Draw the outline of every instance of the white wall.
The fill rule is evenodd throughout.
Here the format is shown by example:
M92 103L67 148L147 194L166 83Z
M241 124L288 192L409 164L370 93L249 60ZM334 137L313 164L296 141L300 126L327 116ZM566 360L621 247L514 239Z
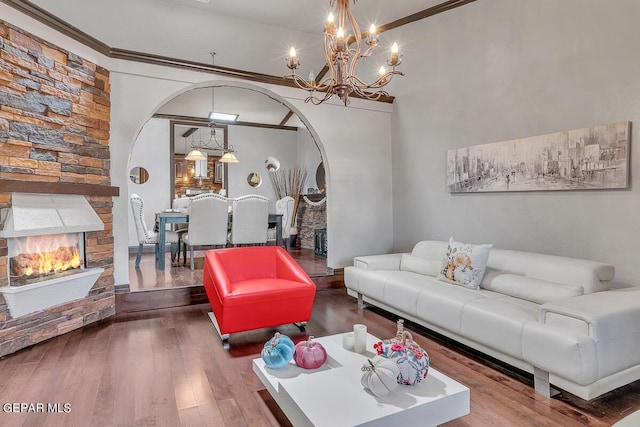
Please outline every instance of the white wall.
M134 193L138 194L144 201L145 220L148 228L152 229L155 219L154 213L170 207L171 199L169 195L170 181L169 146L170 129L168 120L151 118L145 125L138 136L129 165L129 170L134 167L143 167L149 172L149 180L142 184L135 184L129 181L127 193L120 192L129 196ZM137 235L132 212L129 207L128 216L128 246L137 247L138 243Z
M513 139L622 121L632 121L632 128L640 127L640 56L637 44L640 39L640 1L620 0L613 2L593 0L532 1L528 0L491 0L475 2L403 28L400 39L413 41L405 47L405 77L396 81L397 95L393 124L394 245L396 250L410 249L420 239L455 239L477 243L493 243L495 247L553 254L602 261L615 265L617 284L640 284L637 243L640 239L640 222L636 219L640 206L640 174L636 173L640 160L640 150L635 149L636 130L632 131L631 185L628 190L457 194L448 193L445 184L445 156L448 149Z
M282 167L289 168L295 165L297 153L296 135L295 131L240 126L229 126L229 136L228 143L238 150L236 154L240 162L228 165L228 197L233 198L248 194L258 194L270 199L270 211L275 212L275 196L265 164L266 157L271 156L279 159ZM262 183L257 187L251 187L247 180L249 173L258 173L262 179Z
M298 150L297 163L307 170L308 174L306 182L304 186L304 191L306 192L308 188L318 189L316 181L316 171L322 160L320 153L309 131L304 128L298 128L297 137L297 144Z

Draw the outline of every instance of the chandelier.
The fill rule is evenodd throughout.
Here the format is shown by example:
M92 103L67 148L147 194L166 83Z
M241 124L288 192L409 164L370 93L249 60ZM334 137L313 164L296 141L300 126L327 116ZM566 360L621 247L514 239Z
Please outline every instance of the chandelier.
M192 140L190 145L191 150L185 158L186 160L197 161L205 160L208 158L202 153L201 149L206 149L222 151L223 155L219 161L225 163L238 163L239 161L235 155L236 151L232 146L225 147L223 143L219 142L216 137L216 126L214 120L216 115L215 110L215 90L213 86L211 89L211 111L209 115L210 122L209 127L211 127L209 141L203 141L200 137L198 141ZM211 52L212 60L212 65L215 65L215 52ZM238 117L236 114L233 120Z
M185 157L186 160L193 161L198 161L207 160L207 156L203 154L202 150L211 150L222 151L223 154L219 161L225 163L238 163L239 161L235 155L236 151L232 146L225 148L223 143L218 141L216 135L216 128L214 123L210 123L210 135L207 141L204 140L199 137L197 141L192 137L190 144L190 151Z
M401 63L402 57L399 53L397 44L393 43L386 62L392 69L387 72L384 67L380 67L377 78L373 83L367 83L354 74L360 58L369 57L379 46L376 27L372 24L367 34L361 33L358 25L349 7L349 0L330 0L330 7L335 7L337 1L337 27L334 14L330 12L324 31L324 53L329 72L328 76L318 83L311 72L307 81L295 73L300 64L294 46L290 51L287 60L287 66L293 73L284 77L293 79L297 86L310 92L305 101L318 105L331 98L334 94L339 96L345 106L349 104L349 96L353 93L360 97L371 100L376 100L389 94L381 89L387 85L395 74L405 75L395 69ZM367 45L366 51L362 52L363 44ZM323 95L316 96L316 92L323 92ZM353 0L354 5L358 0Z

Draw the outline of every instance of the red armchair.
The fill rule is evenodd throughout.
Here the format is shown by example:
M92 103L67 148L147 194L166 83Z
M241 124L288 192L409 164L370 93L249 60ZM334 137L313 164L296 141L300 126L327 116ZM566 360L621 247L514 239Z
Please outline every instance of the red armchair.
M316 287L310 278L281 246L257 246L210 250L205 255L203 283L213 312L211 317L216 329L223 340L228 339L229 334L244 331L276 326L289 323L306 323L310 318Z

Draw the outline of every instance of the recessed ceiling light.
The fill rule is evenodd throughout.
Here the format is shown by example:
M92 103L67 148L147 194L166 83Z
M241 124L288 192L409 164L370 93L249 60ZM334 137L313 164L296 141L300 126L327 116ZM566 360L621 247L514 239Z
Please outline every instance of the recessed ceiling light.
M208 3L211 1L209 0L194 0L202 3Z
M210 111L208 118L211 120L232 121L236 121L239 115L237 114L221 113L212 111L211 113Z

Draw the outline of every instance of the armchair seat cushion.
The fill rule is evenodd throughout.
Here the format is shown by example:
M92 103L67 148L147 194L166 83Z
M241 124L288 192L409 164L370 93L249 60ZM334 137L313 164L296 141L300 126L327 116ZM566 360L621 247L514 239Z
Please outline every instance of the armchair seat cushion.
M228 306L256 304L258 305L267 304L272 304L279 300L280 302L294 300L297 298L305 298L309 296L310 289L306 286L300 286L299 282L283 279L274 278L268 279L248 280L235 283L232 292L228 294L224 297L224 303Z

